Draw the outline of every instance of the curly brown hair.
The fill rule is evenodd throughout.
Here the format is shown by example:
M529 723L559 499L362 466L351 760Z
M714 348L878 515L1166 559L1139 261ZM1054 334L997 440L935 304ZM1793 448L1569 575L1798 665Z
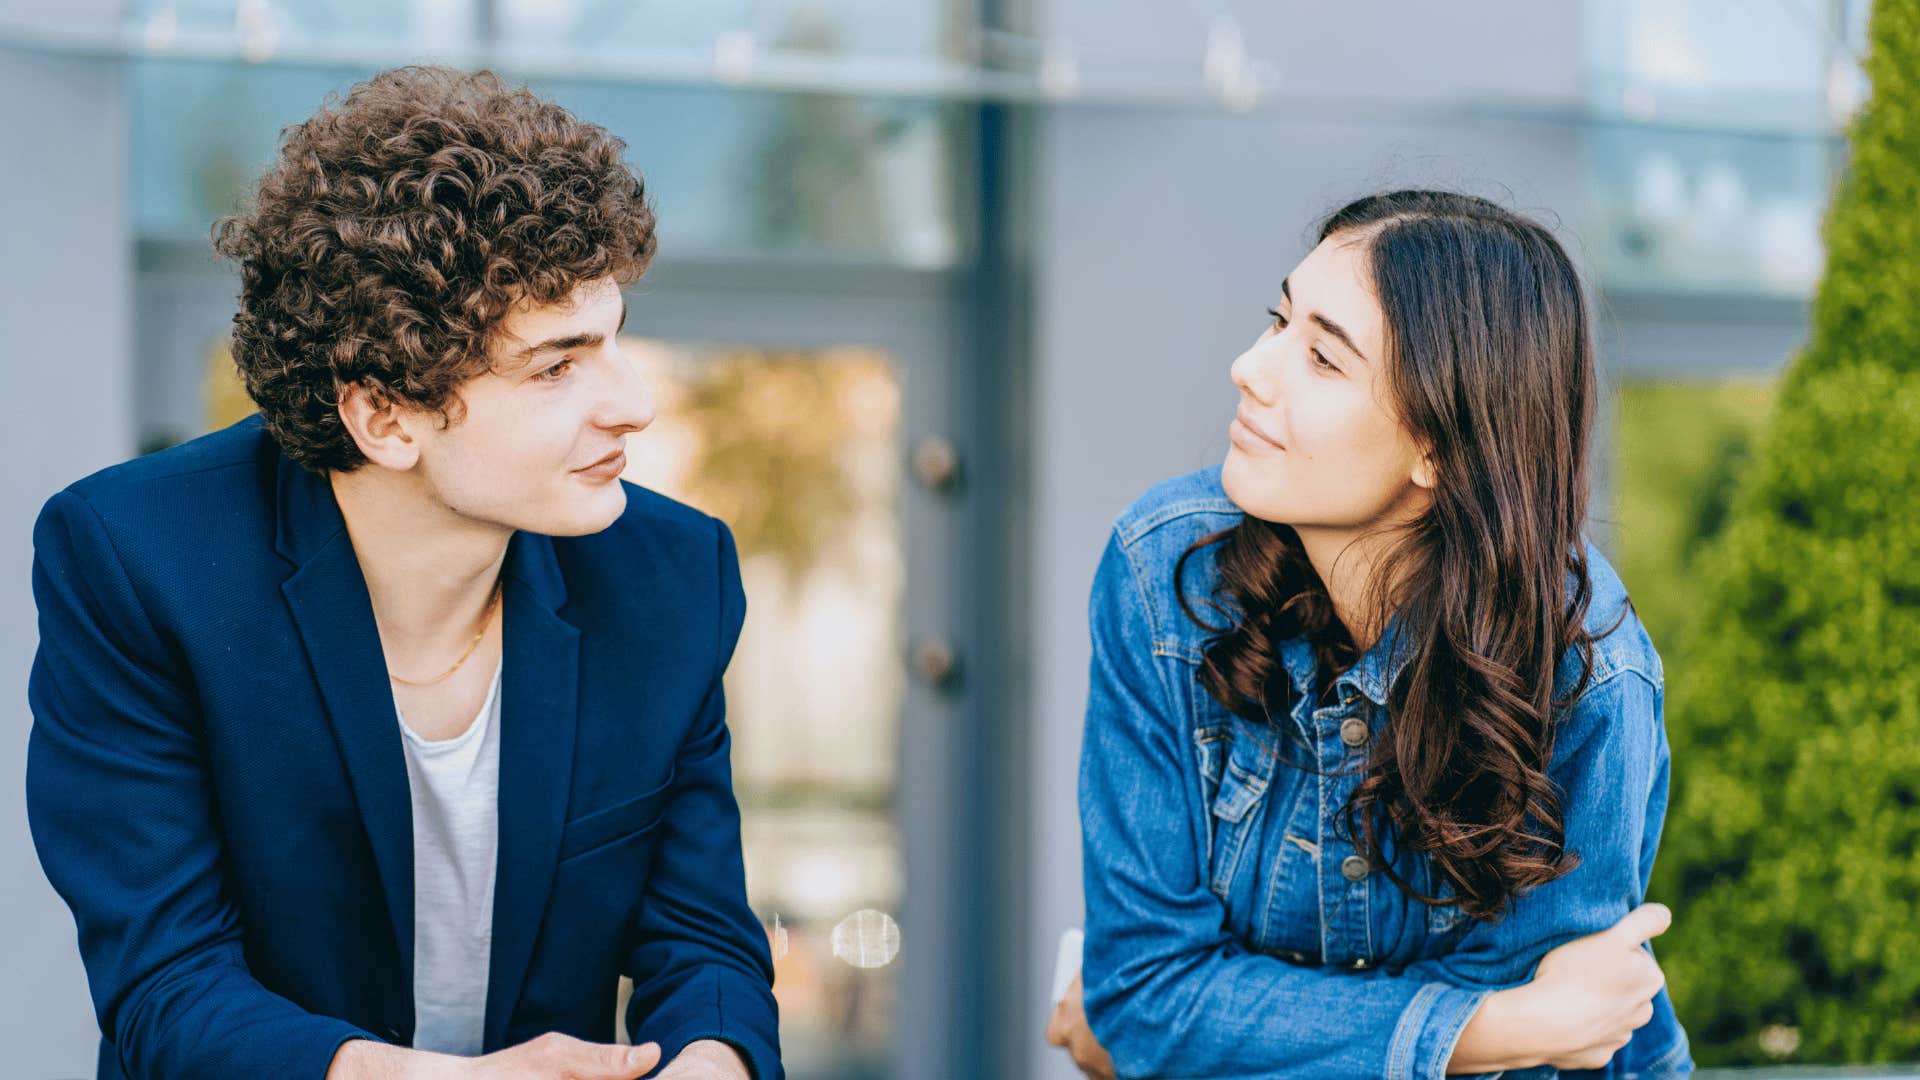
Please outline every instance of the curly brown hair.
M251 211L216 222L213 247L241 264L242 289L232 331L235 363L270 432L290 458L312 471L356 469L366 461L343 424L338 407L344 388L358 383L378 398L429 411L450 424L461 414L457 387L489 369L488 344L513 303L559 303L585 282L610 276L622 286L642 276L655 251L654 219L640 177L623 161L624 141L488 71L472 73L441 67L407 67L379 73L284 132L277 160L261 179Z
M1582 534L1589 489L1589 439L1597 394L1590 320L1578 274L1560 243L1541 225L1484 199L1449 192L1397 191L1361 198L1328 218L1319 237L1350 236L1366 253L1387 329L1387 384L1400 419L1434 458L1437 480L1432 509L1395 533L1365 602L1370 625L1394 624L1409 657L1388 695L1386 730L1368 755L1343 816L1353 843L1407 895L1488 921L1501 916L1513 898L1571 871L1579 856L1565 848L1560 793L1549 775L1556 721L1589 684L1593 643L1624 621L1627 608L1598 636L1585 628L1592 587ZM1198 677L1210 696L1251 720L1284 715L1293 703L1277 645L1299 635L1312 643L1325 685L1360 654L1292 527L1249 517L1193 545L1174 568L1177 590L1189 557L1217 544L1220 578L1208 605L1229 622L1212 626L1179 590L1187 615L1213 633ZM1385 855L1389 835L1398 847L1425 854L1443 887L1432 897L1414 890ZM1581 673L1560 697L1554 695L1558 665L1577 655Z

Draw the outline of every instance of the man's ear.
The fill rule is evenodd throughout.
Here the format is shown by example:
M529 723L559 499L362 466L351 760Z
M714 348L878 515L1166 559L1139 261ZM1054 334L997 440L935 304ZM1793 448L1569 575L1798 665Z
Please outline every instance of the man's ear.
M411 415L380 388L356 382L341 385L338 408L343 424L363 455L373 464L397 471L407 471L417 463L421 446L410 430Z

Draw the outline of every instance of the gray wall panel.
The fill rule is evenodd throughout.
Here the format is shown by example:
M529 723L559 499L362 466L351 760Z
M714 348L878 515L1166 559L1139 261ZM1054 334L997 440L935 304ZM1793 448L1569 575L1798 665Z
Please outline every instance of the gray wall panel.
M7 977L0 980L0 1075L29 1079L92 1076L97 1035L70 914L40 871L27 827L23 792L29 717L25 684L38 637L30 588L31 525L44 499L73 480L134 453L130 353L130 255L126 207L127 132L117 64L0 51L0 144L8 164L0 170L0 206L5 210L7 251L0 263L0 321L9 336L4 424L0 424L0 522L0 698L10 719L0 752L0 923L6 930Z

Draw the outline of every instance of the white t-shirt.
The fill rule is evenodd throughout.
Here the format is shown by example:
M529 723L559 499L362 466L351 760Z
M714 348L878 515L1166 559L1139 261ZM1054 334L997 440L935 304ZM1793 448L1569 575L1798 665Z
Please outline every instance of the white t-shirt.
M467 1056L481 1053L489 970L498 837L499 713L501 670L497 667L486 701L468 728L452 738L435 741L423 740L400 719L411 794L414 862L414 948L415 1048Z

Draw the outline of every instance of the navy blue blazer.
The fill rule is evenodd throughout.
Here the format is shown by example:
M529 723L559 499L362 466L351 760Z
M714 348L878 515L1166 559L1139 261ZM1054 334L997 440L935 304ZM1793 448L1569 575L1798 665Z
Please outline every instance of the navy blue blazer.
M409 1044L413 1030L411 801L398 724L366 585L328 481L286 459L256 416L217 433L92 475L49 499L35 526L33 584L42 636L31 674L27 796L31 831L47 877L72 909L102 1037L99 1078L321 1077L340 1043L358 1036ZM657 1041L668 1061L690 1040L716 1037L739 1048L760 1080L781 1078L767 936L746 902L721 681L745 613L734 545L721 522L631 485L625 514L604 532L569 539L517 532L506 551L497 878L483 1046L490 1052L551 1031L612 1042L619 975L636 982L625 1020L635 1042Z

